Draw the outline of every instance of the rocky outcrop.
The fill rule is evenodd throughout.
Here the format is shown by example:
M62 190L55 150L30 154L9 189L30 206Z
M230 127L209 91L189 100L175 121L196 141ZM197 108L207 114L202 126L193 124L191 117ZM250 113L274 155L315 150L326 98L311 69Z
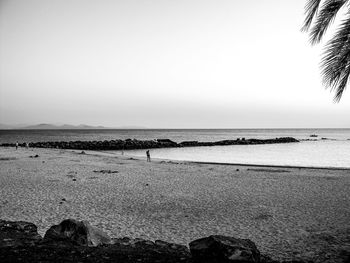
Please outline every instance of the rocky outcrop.
M2 220L0 220L0 247L12 247L27 246L31 246L36 244L41 241L42 237L38 234L36 225L32 223L25 222L21 221L14 222Z
M193 241L189 244L191 253L193 258L194 262L203 263L227 263L252 262L256 263L261 262L260 253L255 244L251 241L247 239L238 239L236 238L218 235L211 236L200 239Z
M48 241L57 240L62 241L66 240L71 242L74 244L84 246L96 246L106 244L111 244L112 242L111 238L106 234L102 231L92 226L86 221L79 221L72 219L67 219L63 221L58 225L53 225L46 233L44 237L44 241Z
M43 239L37 232L37 228L34 224L26 222L15 222L0 220L0 263L11 262L88 262L94 263L111 262L136 263L134 262L152 263L156 262L163 263L167 262L172 263L182 262L187 263L193 262L189 251L187 247L162 241L154 241L140 239L120 238L111 239L105 234L101 235L101 231L91 226L88 222L84 221L80 222L72 219L62 221L59 225L53 226L48 230Z
M29 147L42 148L53 148L66 149L89 150L121 150L142 149L163 148L186 147L213 146L238 145L266 144L283 143L287 143L300 142L294 138L290 137L280 137L282 138L268 139L244 139L244 138L233 140L224 140L213 142L186 141L178 143L168 139L146 140L138 140L134 139L102 141L72 141L64 142L66 141L54 142L51 141L47 142L33 142L29 143ZM12 143L4 143L0 146L10 147L14 147L16 145ZM24 144L20 144L20 146L25 146Z
M206 262L215 263L239 262L252 263L280 263L266 256L261 255L255 244L251 241L247 239L240 239L224 236L210 236L190 242L190 250L185 246L159 240L153 241L141 239L121 238L115 238L111 239L101 231L93 227L87 221L77 221L73 219L63 220L59 225L52 226L46 233L43 239L37 232L37 227L32 223L20 221L16 222L0 220L0 263L15 262L89 262L94 263L111 262L136 263L134 262L153 263L177 263L181 262L188 263ZM289 263L303 263L303 261L290 261Z

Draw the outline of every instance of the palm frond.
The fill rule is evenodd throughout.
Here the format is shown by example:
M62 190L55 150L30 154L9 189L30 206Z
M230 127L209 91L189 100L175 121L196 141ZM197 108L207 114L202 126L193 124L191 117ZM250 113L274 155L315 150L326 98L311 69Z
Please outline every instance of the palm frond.
M311 29L310 36L311 36L310 41L313 44L319 43L327 30L329 26L334 20L338 12L348 0L326 0L320 9L316 18L314 25Z
M338 29L333 38L329 40L325 47L325 51L322 59L321 64L323 78L323 82L327 88L331 88L331 91L335 91L335 95L334 99L336 102L340 100L349 80L350 72L350 10L349 10L345 19L341 23Z
M316 16L318 8L322 0L310 0L306 3L305 7L305 11L306 17L304 21L304 24L301 30L305 32L308 31L312 23L313 18Z
M335 92L334 101L335 102L339 102L347 86L347 83L349 79L350 71L350 65L349 62L344 70L340 80L338 84L338 86Z

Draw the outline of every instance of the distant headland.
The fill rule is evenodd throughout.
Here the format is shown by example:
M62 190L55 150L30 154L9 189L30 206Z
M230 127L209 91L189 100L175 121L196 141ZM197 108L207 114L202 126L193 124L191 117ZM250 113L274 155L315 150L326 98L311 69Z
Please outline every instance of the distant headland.
M128 126L114 127L110 127L100 126L102 125L95 126L83 124L76 125L66 124L59 125L55 124L45 123L29 125L23 124L16 124L12 125L4 124L0 123L0 129L17 129L44 130L50 130L57 129L55 130L64 129L147 129L146 127L136 126Z

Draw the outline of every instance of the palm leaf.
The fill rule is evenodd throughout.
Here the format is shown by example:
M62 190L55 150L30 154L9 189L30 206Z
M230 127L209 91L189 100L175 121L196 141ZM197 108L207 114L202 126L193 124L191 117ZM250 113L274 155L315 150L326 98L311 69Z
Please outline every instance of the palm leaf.
M325 51L322 60L321 65L323 77L323 82L326 86L328 88L335 91L335 95L334 99L336 102L340 100L349 80L350 70L350 9L345 19L343 20L333 38L329 40L325 47Z
M334 20L338 12L348 0L326 0L320 9L316 18L315 24L314 25L311 30L310 35L311 36L310 40L312 44L314 44L319 43L327 30L329 26Z
M309 0L306 5L305 8L305 12L306 16L303 27L302 26L302 31L306 32L307 31L308 31L312 23L313 19L316 15L318 8L321 2L321 0Z

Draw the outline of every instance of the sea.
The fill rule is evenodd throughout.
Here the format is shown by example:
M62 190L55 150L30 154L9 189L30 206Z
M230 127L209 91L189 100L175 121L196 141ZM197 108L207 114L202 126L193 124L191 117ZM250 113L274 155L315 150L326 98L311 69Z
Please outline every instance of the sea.
M170 139L176 142L189 141L207 141L234 140L238 138L252 139L267 139L281 137L293 137L301 141L297 143L256 145L244 145L197 147L151 149L151 158L184 161L223 163L264 165L318 167L350 168L350 129L103 129L89 130L85 129L63 130L24 130L0 130L0 143L29 142L52 141L90 141L123 139L138 139L142 140L165 139ZM146 158L145 150L129 150L122 153L127 156ZM121 156L122 151L109 151L113 154Z

